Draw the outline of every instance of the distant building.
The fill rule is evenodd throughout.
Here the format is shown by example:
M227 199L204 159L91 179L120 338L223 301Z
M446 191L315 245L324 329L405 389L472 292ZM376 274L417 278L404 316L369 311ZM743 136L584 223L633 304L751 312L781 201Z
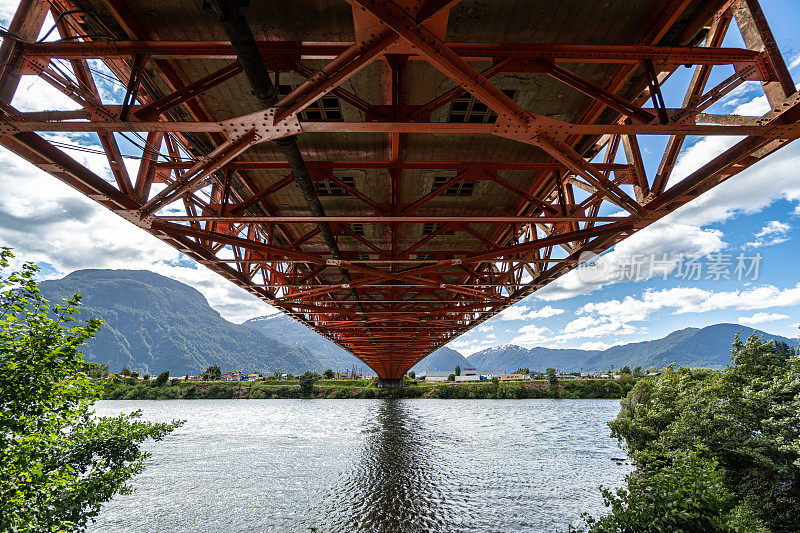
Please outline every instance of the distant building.
M427 381L446 381L449 376L455 373L452 371L425 371L417 374L417 379Z
M260 379L260 378L259 374L255 373L252 373L247 375L247 381L254 382Z
M360 374L353 372L349 371L346 373L338 373L338 372L334 374L334 380L358 380L363 378Z
M242 377L242 376L241 372L236 371L238 372L229 372L225 374L222 374L220 379L223 381L240 381Z
M526 374L504 374L499 376L500 381L518 381L529 380L531 379L530 375Z
M504 371L478 370L474 368L464 368L459 376L455 376L455 380L459 382L476 382L484 380L489 380L493 377L498 377L507 373ZM448 377L456 373L453 371L424 371L416 375L418 380L431 381L447 381Z
M494 377L499 377L503 375L507 374L507 371L493 370L482 370L477 373L488 380Z

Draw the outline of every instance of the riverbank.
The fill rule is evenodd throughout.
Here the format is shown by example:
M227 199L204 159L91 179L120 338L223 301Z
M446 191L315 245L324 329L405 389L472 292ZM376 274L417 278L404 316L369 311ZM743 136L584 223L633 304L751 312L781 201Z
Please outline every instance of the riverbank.
M105 385L103 399L110 400L207 399L299 399L303 398L332 399L416 398L463 399L540 399L549 398L572 399L621 399L630 391L637 381L636 377L616 380L577 380L560 382L557 390L551 389L547 381L462 383L443 382L431 383L411 381L401 389L378 389L372 381L345 381L321 380L316 382L310 394L304 393L296 381L224 382L183 382L157 387L146 383L130 384L115 380L108 380Z

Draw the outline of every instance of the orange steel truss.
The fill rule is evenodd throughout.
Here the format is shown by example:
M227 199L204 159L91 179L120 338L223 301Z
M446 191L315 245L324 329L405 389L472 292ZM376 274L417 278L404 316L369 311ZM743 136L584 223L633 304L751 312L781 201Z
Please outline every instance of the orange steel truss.
M757 162L800 135L800 100L757 0L649 0L609 7L637 29L613 35L611 23L594 22L611 40L586 38L576 27L561 27L561 37L545 43L525 35L503 42L510 5L545 26L551 22L538 1L497 2L498 20L482 20L479 3L468 0L333 0L302 5L293 13L270 19L281 2L217 0L212 1L22 0L0 50L0 141L3 146L353 353L385 379L397 379L427 354L577 266L582 252L600 253ZM685 139L711 135L737 136L741 139L684 179L669 181ZM19 111L11 103L23 75L38 76L77 103L74 110ZM91 172L48 139L46 132L93 132L108 158L108 179ZM712 114L704 112L746 81L759 81L773 110L758 118ZM695 69L680 107L667 107L660 87L683 65ZM310 29L308 38L287 39L344 12L351 39L333 41ZM98 88L97 65L102 64L126 87L121 101L105 102ZM638 142L652 135L663 136L666 146L658 168L646 169ZM136 176L123 163L134 148L121 132L141 133ZM747 48L722 48L726 31L736 24ZM47 15L52 15L54 40L38 41ZM708 86L714 68L733 72L713 88ZM280 29L261 30L267 17ZM472 30L482 39L467 40Z

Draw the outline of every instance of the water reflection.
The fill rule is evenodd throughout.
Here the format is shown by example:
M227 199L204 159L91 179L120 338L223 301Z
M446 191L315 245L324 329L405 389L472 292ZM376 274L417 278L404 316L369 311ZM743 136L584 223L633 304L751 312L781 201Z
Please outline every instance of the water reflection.
M105 417L142 408L147 420L187 419L188 423L171 437L148 448L154 453L145 471L134 480L135 493L118 497L105 505L97 523L90 528L93 533L186 532L332 532L512 531L517 532L566 531L583 510L595 514L605 512L597 485L618 486L631 467L618 465L609 458L622 456L616 441L609 438L606 422L618 413L617 400L419 400L203 400L99 402L98 412Z
M457 531L465 528L465 523L469 518L467 504L448 480L455 476L437 453L437 446L446 436L426 426L425 421L405 402L398 400L384 400L365 422L363 432L365 437L361 456L340 486L335 488L326 502L326 529L333 531L410 532L425 531Z

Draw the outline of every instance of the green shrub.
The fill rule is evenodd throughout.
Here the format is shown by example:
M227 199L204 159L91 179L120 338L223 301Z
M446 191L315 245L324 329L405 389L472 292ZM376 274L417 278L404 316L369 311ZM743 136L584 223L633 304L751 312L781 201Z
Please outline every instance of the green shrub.
M169 378L169 372L168 370L159 374L155 381L154 386L157 387L162 387L165 385Z
M759 530L761 525L739 509L734 511L734 497L725 487L722 474L716 462L703 460L699 455L693 453L685 454L680 453L668 465L650 470L640 470L626 477L627 486L614 491L602 489L605 505L611 508L611 514L598 519L584 515L588 531L593 533L630 532L642 533L697 532L715 533Z

